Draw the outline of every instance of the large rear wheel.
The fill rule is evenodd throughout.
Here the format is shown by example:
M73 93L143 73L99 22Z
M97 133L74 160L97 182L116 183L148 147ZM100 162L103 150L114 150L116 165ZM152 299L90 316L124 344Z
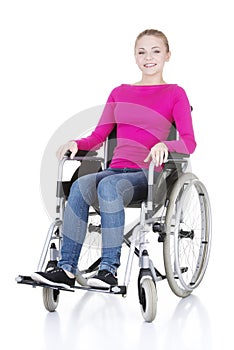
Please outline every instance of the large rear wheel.
M167 279L172 291L177 295L181 297L187 297L200 283L206 270L209 258L211 242L211 211L209 199L207 191L203 183L197 179L195 175L191 173L185 173L179 178L175 184L170 197L165 221L166 231L166 235L164 243L164 261Z

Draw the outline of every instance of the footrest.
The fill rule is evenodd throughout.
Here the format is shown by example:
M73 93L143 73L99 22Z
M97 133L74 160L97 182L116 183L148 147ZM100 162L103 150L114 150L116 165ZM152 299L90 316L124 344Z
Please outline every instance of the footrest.
M111 286L108 288L97 288L86 286L78 286L76 285L70 289L67 289L58 285L59 286L52 286L47 284L41 283L35 281L29 276L24 276L20 275L15 278L15 279L18 284L20 284L31 285L33 288L38 287L50 288L53 289L66 291L73 292L77 289L79 289L89 291L99 292L115 294L119 294L123 295L123 296L127 294L127 287L125 286Z
M67 291L74 292L74 289L71 287L70 289L62 287L58 285L59 286L52 286L47 284L34 281L30 276L24 276L20 275L15 278L15 279L18 284L21 284L30 285L34 288L37 287L52 288L50 289L62 290Z
M25 284L34 286L35 284L35 288L37 285L41 285L40 284L33 280L32 279L30 276L24 276L20 275L15 278L15 279L18 284Z
M94 292L108 293L113 294L118 294L124 296L127 294L127 287L125 286L111 286L108 288L95 287L91 287L87 286L87 287L76 286L73 288L78 289L80 289L89 291Z

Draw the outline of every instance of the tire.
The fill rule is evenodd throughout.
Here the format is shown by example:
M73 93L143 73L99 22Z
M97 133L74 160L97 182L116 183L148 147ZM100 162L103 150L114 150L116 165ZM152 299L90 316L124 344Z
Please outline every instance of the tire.
M167 279L170 287L175 294L180 297L187 297L199 285L205 273L209 258L211 239L211 212L208 194L205 187L201 181L199 181L195 175L191 173L185 173L176 182L171 193L165 221L166 233L163 250L165 267Z
M46 309L47 310L50 312L54 312L56 309L58 305L59 301L59 290L54 289L50 288L43 288L43 302Z
M151 322L155 319L157 311L157 295L156 286L151 277L145 277L140 284L139 295L140 299L141 311L143 317L146 322Z

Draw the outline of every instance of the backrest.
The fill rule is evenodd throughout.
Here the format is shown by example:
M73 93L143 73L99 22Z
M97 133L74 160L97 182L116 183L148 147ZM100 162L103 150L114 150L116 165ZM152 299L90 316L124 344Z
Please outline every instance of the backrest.
M105 144L105 152L104 150L105 156L104 154L105 162L105 168L108 168L112 159L114 151L115 146L116 147L117 128L116 125L109 135L107 140ZM177 132L176 128L175 123L172 123L172 125L167 139L168 141L172 140L176 140L178 136L177 137Z

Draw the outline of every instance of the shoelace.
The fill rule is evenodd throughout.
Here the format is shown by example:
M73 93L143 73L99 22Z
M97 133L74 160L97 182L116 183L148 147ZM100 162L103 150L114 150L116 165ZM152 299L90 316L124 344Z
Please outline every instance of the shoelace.
M60 268L56 267L51 270L47 272L54 273L64 271Z

